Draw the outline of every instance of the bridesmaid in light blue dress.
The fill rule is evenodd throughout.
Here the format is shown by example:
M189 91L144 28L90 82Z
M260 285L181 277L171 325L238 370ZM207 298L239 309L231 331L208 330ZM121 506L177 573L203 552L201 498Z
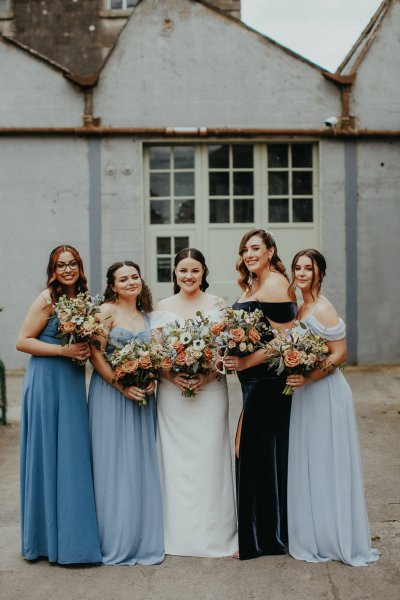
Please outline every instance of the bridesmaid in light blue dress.
M91 381L89 393L89 415L95 495L102 557L102 563L113 565L149 565L161 563L164 557L163 522L160 484L156 448L156 410L153 382L145 391L133 386L123 389L117 383L113 383L113 371L103 355L103 349L109 356L115 349L113 342L124 345L135 338L146 340L150 339L150 325L147 313L152 310L151 293L141 278L139 266L130 260L113 264L108 270L105 302L101 307L99 319L109 330L108 341L99 339L102 348L92 349L92 362L95 369ZM147 394L147 406L138 405Z
M79 292L88 290L81 259L77 251L70 246L59 246L51 252L47 273L48 277L47 287L34 302L29 311L17 340L17 349L31 354L25 377L21 420L20 485L21 503L21 537L23 557L29 560L45 557L51 562L63 564L78 563L101 563L101 558L94 500L90 453L85 381L85 368L72 362L72 358L84 360L90 353L87 344L73 344L62 347L56 336L58 329L58 319L54 314L52 304L63 294L73 297Z
M343 362L346 357L345 326L332 305L320 292L321 285L326 269L325 259L317 250L309 249L298 252L292 263L293 284L302 292L304 302L299 310L298 319L308 325L312 332L327 340L329 354L323 369L316 369L307 377L300 375L290 375L286 382L295 388L292 403L289 443L288 491L288 517L289 551L294 558L312 562L322 562L337 560L352 566L365 566L379 558L379 552L371 548L370 532L364 494L364 488L355 414L351 390L341 371L335 367Z

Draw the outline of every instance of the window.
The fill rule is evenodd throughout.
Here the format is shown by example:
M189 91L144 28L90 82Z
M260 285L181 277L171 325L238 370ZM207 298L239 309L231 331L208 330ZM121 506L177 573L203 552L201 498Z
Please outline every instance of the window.
M150 205L150 224L187 224L195 222L195 146L150 146L149 151L149 183Z
M11 1L12 0L0 0L0 16L7 16L12 12Z
M278 144L268 144L267 149L268 205L268 223L313 223L313 144L309 143L287 144Z
M157 283L170 283L172 279L172 273L173 259L178 252L183 249L189 247L189 237L185 236L160 236L156 237Z
M219 144L208 146L208 170L209 192L209 223L252 223L254 219L254 185L253 144Z
M132 8L136 6L138 0L107 0L107 4L106 8L109 10L127 10Z

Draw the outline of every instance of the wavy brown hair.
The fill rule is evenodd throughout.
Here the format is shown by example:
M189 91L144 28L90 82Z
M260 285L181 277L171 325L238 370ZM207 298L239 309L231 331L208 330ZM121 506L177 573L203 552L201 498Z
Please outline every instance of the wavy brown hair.
M278 272L285 276L289 280L285 267L278 255L276 243L272 235L268 232L262 229L252 229L245 234L242 239L239 246L239 258L236 264L236 269L239 273L238 284L245 291L250 291L252 287L252 283L255 276L249 271L243 259L243 253L247 243L251 237L256 236L260 238L268 250L273 249L273 254L269 262L269 266L270 270Z
M142 282L142 290L137 298L137 308L146 313L152 312L153 308L152 295L150 289L142 278L140 268L138 264L129 260L118 262L113 264L108 268L106 277L107 279L107 286L104 293L104 303L115 302L118 297L112 288L115 282L115 274L117 270L124 266L129 266L136 269Z
M192 248L184 248L176 254L174 261L174 268L172 273L173 283L173 288L174 294L179 293L180 289L179 285L177 283L177 278L175 272L176 267L178 266L179 262L186 258L191 258L197 261L201 264L204 269L202 279L200 286L201 291L205 291L209 286L207 279L209 272L208 268L206 264L204 255L198 249Z
M319 274L318 289L318 295L321 288L322 282L326 274L326 267L327 269L326 261L324 257L318 250L314 249L305 249L299 251L294 257L292 261L291 268L291 275L290 288L294 293L295 285L295 268L298 261L301 256L305 256L311 259L313 275L312 278L310 292L312 297L314 298L312 291L311 291L315 281L316 275L315 266L317 266Z
M88 290L87 279L84 272L83 263L79 252L73 247L67 244L58 246L51 251L47 268L47 287L49 290L52 303L54 303L58 301L60 297L67 293L65 286L61 285L57 278L56 266L59 256L64 252L70 252L78 263L79 271L79 277L75 285L75 296L80 292L87 292Z

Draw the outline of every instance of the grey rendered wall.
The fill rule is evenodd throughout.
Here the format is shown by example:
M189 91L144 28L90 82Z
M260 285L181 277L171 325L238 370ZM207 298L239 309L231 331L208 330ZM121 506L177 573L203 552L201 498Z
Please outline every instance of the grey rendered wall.
M383 364L399 362L400 356L399 347L400 337L399 314L400 280L400 196L399 173L400 146L398 142L390 141L373 141L362 143L358 149L358 221L359 227L358 244L359 300L359 320L358 325L359 347L359 363L378 363Z
M391 5L381 26L377 31L373 42L358 70L356 80L353 88L351 108L352 113L358 117L360 128L377 129L387 129L400 130L400 124L400 19L400 2L398 0Z
M0 223L0 305L4 309L0 316L1 339L0 344L0 354L7 368L19 368L26 364L27 356L15 351L15 339L25 314L32 301L45 286L46 280L45 271L50 251L59 244L69 243L77 247L81 253L89 275L89 213L88 148L86 143L81 140L62 139L2 138L0 145L1 184L0 191L1 218Z
M144 0L134 11L102 73L102 80L95 93L95 110L104 125L165 127L169 126L250 127L321 127L326 117L339 112L340 101L337 89L323 78L319 70L296 58L254 32L201 4L184 0Z

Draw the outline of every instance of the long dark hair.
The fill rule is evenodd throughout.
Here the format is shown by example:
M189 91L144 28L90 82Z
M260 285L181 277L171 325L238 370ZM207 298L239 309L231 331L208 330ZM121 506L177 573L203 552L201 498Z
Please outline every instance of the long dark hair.
M75 294L88 291L87 279L84 273L83 263L79 253L75 248L68 244L58 246L51 251L47 268L47 287L49 290L52 303L54 303L58 301L60 297L67 293L66 288L57 280L56 265L60 254L66 252L70 252L78 264L79 272L79 276L75 286Z
M129 260L118 262L113 264L108 268L106 276L107 282L107 286L104 293L104 302L114 302L117 298L116 294L112 288L115 282L115 272L123 266L129 266L136 269L142 282L142 290L137 298L137 308L146 313L152 312L153 308L152 295L150 289L142 278L140 268L138 264Z
M275 270L285 276L289 280L284 266L278 255L276 243L271 233L261 229L252 229L245 234L242 238L239 247L239 258L236 265L236 268L240 275L238 281L239 286L245 291L250 291L252 286L252 281L254 276L248 269L243 259L243 254L246 245L250 238L254 236L260 237L268 250L273 249L273 254L269 262L271 270Z
M291 273L292 273L290 285L290 289L294 291L295 285L295 268L298 261L301 256L305 256L311 259L313 275L312 278L310 291L313 298L314 297L311 291L315 281L316 274L315 269L315 264L318 268L319 275L318 288L318 295L321 288L322 282L326 274L326 267L327 269L326 261L324 257L318 250L314 249L305 249L299 251L294 257L292 261L291 268Z
M174 294L179 293L180 289L177 283L177 279L176 277L175 270L179 263L181 261L186 258L191 258L199 262L202 266L204 270L200 287L201 291L205 291L209 286L207 279L209 272L208 268L206 264L204 255L198 249L192 248L184 248L176 254L174 261L174 268L172 273L173 283L173 290Z

